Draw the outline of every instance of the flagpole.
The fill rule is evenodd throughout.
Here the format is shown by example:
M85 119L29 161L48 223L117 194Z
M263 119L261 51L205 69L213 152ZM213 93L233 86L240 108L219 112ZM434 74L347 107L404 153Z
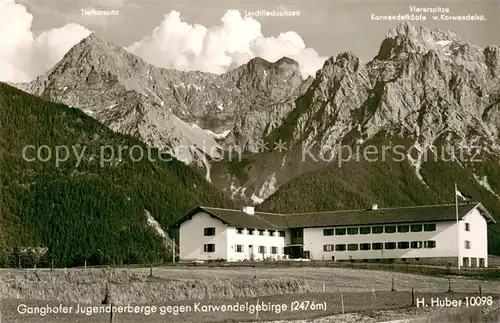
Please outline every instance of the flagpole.
M460 234L459 221L458 202L458 190L457 183L455 183L455 197L456 213L456 217L457 237L457 262L458 274L460 274L461 261L460 256Z

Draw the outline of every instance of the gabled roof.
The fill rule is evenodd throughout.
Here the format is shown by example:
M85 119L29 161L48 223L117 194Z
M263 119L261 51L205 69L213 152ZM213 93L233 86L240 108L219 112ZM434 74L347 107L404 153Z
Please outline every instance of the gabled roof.
M241 210L233 209L215 208L211 207L199 206L187 214L176 224L179 225L185 221L192 218L196 214L200 212L204 212L230 226L239 227L261 229L287 229L289 225L283 220L284 216L276 213L256 212L252 215L247 214Z
M497 222L484 206L482 203L477 203L476 207L481 214L486 220L488 224L496 224Z
M190 212L177 223L179 225L199 212L204 212L230 226L260 229L282 229L299 228L344 226L407 223L444 221L454 221L456 218L456 204L448 204L446 205L416 206L409 207L387 208L380 208L376 210L355 210L282 214L274 213L260 212L250 215L240 210L216 208L200 206L194 209ZM458 209L459 220L476 208L488 223L496 223L492 216L484 207L481 203L470 203L466 204L459 204Z

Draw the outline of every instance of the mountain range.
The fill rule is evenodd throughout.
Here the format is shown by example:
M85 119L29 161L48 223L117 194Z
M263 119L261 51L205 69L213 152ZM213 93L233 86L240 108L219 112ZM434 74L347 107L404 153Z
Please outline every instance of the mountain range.
M34 95L79 109L114 131L134 137L148 145L168 153L201 173L207 181L234 199L242 199L263 209L277 212L326 210L365 207L370 204L393 206L454 202L454 183L485 204L496 217L500 217L500 140L500 49L497 44L481 48L465 41L452 31L434 30L403 23L388 32L373 60L364 64L354 53L346 52L328 59L314 77L302 79L297 62L285 57L273 63L257 58L225 74L217 75L195 71L187 72L157 68L94 33L74 46L53 68L30 83L15 85ZM500 253L499 228L492 227L490 245L494 253Z

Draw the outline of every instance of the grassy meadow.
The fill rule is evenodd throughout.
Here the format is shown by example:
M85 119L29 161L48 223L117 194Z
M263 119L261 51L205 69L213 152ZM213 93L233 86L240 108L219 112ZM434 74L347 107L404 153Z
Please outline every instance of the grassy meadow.
M483 312L489 308L494 315L500 293L500 281L493 280L489 281L458 277L434 277L394 272L363 270L344 268L179 268L156 267L150 277L150 268L110 269L8 270L0 270L0 309L5 322L36 322L46 323L85 322L144 322L239 322L320 319L316 322L346 322L347 317L359 316L362 322L381 322L385 320L411 317L422 320L415 323L454 322L453 315L470 316L468 322L484 322L472 317L484 317ZM143 306L149 308L156 307L156 313L115 313L111 319L110 313L76 314L53 314L42 316L38 314L23 314L18 311L19 305L26 304L20 309L63 305L67 307L73 306L75 312L78 307L97 306L110 307L102 304L105 300L115 305ZM467 297L479 297L480 284L482 298L491 297L493 303L478 309L443 309L430 306L416 307L417 299L446 298L453 300L463 300ZM248 307L237 311L224 311L222 305L233 306L237 304ZM268 309L255 310L255 304L267 304ZM187 310L183 313L173 313L183 307ZM211 305L213 309L203 310L203 305ZM431 315L440 315L433 321ZM466 311L459 315L453 311ZM248 306L254 306L253 312Z

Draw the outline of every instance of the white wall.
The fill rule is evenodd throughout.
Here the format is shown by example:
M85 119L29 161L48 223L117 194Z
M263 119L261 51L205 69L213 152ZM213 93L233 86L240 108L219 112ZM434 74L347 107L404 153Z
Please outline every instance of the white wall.
M487 246L487 222L477 209L474 209L459 222L461 246L460 255L461 258L465 257L469 258L469 265L479 265L479 258L485 258L485 266L487 266L488 249ZM470 241L470 245L471 249L465 249L465 242L466 240ZM466 222L470 224L470 231L465 231ZM476 258L473 261L472 258Z
M228 261L240 261L245 259L250 260L251 258L251 253L249 245L253 245L253 254L255 260L262 259L263 255L259 253L259 246L266 246L266 253L264 254L264 258L283 259L283 250L286 245L290 243L290 232L287 230L280 230L286 232L286 237L280 237L277 229L274 236L269 236L269 232L267 230L264 232L264 236L260 236L258 231L256 228L253 235L249 235L247 229L249 229L244 227L243 234L238 234L236 228L230 227L227 231L227 239L228 243L227 247ZM271 254L271 247L273 246L278 248L278 254ZM236 245L243 245L243 252L236 252Z
M436 222L436 231L428 232L423 232L393 233L345 235L339 236L323 236L323 228L308 228L304 229L304 251L310 251L312 260L331 260L334 255L336 260L362 259L414 258L433 257L457 257L458 252L457 247L458 237L455 222ZM327 244L372 243L381 242L420 241L426 241L431 240L436 241L436 247L429 249L424 248L418 249L407 249L355 251L339 251L323 252L323 245Z
M204 212L200 212L192 217L191 219L182 223L179 230L179 256L181 260L208 260L227 259L227 226L217 219L213 218L208 214ZM208 227L215 227L215 236L204 236L204 228ZM210 243L215 243L215 252L204 252L204 245Z

